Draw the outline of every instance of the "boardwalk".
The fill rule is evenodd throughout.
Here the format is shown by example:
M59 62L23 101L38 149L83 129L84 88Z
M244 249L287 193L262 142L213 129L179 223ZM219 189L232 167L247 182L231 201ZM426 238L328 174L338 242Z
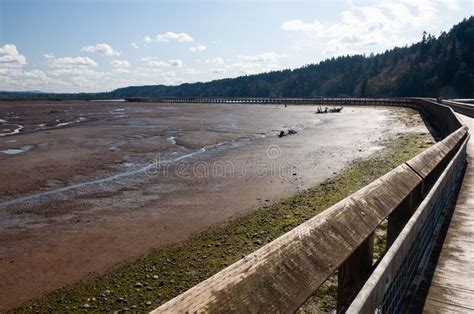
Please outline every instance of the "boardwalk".
M425 304L424 312L435 313L459 313L474 312L474 197L474 139L471 138L467 148L467 156L468 163L465 175L451 221L434 274ZM468 126L471 131L474 130L474 118L470 118L463 115L459 115Z

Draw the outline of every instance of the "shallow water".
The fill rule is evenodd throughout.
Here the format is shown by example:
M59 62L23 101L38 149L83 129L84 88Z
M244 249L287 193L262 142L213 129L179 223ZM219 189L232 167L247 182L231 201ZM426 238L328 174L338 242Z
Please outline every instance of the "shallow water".
M15 127L13 128L9 128L4 130L5 133L0 133L0 137L12 135L20 133L20 132L23 128L23 126L18 124L4 124L3 127L7 125L11 125ZM9 130L14 129L11 131Z
M32 149L34 147L31 145L27 145L17 148L13 148L0 151L1 152L8 155L15 155L23 153Z

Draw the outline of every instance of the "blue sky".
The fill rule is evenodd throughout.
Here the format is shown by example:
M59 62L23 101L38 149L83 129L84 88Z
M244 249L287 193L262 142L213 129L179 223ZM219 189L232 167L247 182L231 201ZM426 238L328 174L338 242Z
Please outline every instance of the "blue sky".
M39 90L53 92L82 92L105 91L129 85L174 84L209 80L287 68L294 68L338 55L380 52L395 46L402 46L418 41L423 31L436 35L474 13L474 0L328 1L207 1L80 0L45 1L39 0L0 0L0 90Z

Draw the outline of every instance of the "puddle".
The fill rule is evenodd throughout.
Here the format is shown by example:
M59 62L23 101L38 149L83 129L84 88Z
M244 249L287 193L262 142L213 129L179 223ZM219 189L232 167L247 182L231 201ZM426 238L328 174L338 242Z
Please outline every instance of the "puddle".
M79 118L73 121L67 122L63 122L59 123L54 126L53 125L53 129L55 127L59 127L69 125L74 123L78 123L82 122L87 121L87 118L83 117L79 117ZM55 120L58 122L60 122L60 120Z
M117 109L113 109L109 111L112 114L123 114L126 110L126 108L115 108Z
M20 132L23 128L23 126L18 124L12 124L10 125L15 125L16 127L17 128L13 130L13 131L5 133L0 133L0 136L4 136L16 134ZM6 131L10 131L10 129L4 129L3 131L5 132Z
M74 123L72 122L62 122L64 123L59 123L53 127L59 127L68 125Z
M171 144L175 145L177 144L175 139L177 138L174 136L170 136L172 137L168 137L167 139Z
M122 142L113 143L110 147L109 149L111 150L115 150L120 149L120 146L121 148L124 144L125 146L125 141L120 141Z
M23 153L32 149L34 147L31 145L27 145L17 148L13 148L0 151L5 154L11 155L15 155L18 154Z
M46 123L44 123L38 124L36 129L34 130L46 130L64 126L76 123L84 122L88 120L86 117L82 117L82 116L73 121L65 122L61 122L61 120L59 119L54 120L59 123L58 124L51 126L48 127Z

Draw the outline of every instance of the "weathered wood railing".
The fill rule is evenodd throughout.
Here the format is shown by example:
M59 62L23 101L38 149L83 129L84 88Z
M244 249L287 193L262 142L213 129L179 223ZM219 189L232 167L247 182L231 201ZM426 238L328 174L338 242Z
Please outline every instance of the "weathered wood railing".
M398 313L405 312L404 306L407 292L420 264L433 244L432 239L447 204L454 191L458 179L464 167L465 161L466 146L468 137L463 142L461 147L436 181L434 186L410 219L366 282L348 309L347 313Z
M450 195L465 162L465 144L469 136L467 131L450 108L422 99L404 99L390 104L414 107L422 112L445 139L403 164L316 216L211 277L154 310L155 313L172 312L292 312L297 310L323 282L337 271L338 276L337 309L344 312L365 283L364 287L356 300L357 304L351 304L350 311L366 310L372 312L387 302L400 304L403 285L386 279L393 279L408 255L414 251L419 254L408 261L418 263L427 246L414 246L421 235L425 241ZM389 219L387 237L390 248L373 273L373 240L375 231L385 219ZM387 287L398 292L397 298L386 298ZM406 229L415 217L420 217L407 236ZM403 275L406 280L410 279L412 269L418 265L411 265L410 272ZM433 217L427 223L423 220L426 215ZM391 267L389 271L380 269L387 264ZM368 103L360 100L359 105ZM421 209L424 215L418 214Z
M427 182L433 186L413 214L408 217L408 221L364 285L346 312L351 313L400 313L406 310L407 293L415 275L432 248L433 236L439 227L443 212L454 192L456 182L462 174L466 159L466 146L469 139L467 127L461 126L443 140L406 163ZM445 126L437 125L448 134L454 128L458 127L461 123L453 113L438 105L440 117L445 113L444 120L438 120L442 125L445 121ZM422 101L425 105L430 102ZM426 171L432 169L431 174Z
M443 104L444 104L450 107L457 112L466 115L470 117L474 117L474 103L462 102L450 100L443 100Z

